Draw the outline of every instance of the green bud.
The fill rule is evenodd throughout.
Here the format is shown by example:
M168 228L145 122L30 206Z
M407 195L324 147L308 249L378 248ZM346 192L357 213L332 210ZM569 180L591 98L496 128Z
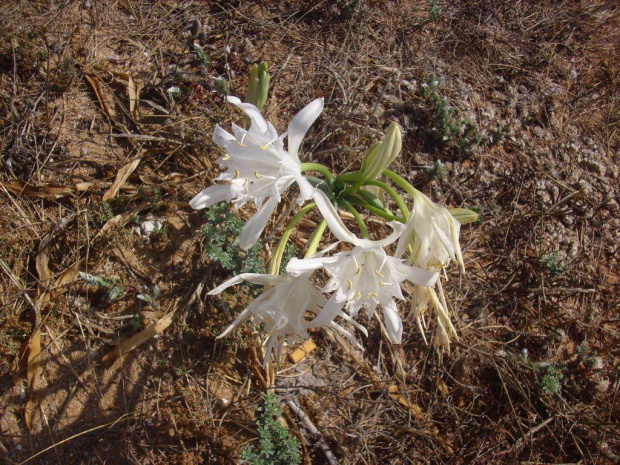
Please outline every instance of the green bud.
M268 72L268 67L266 62L263 62L259 65L253 64L250 69L250 76L245 101L254 105L261 111L267 99L269 89L270 75Z
M478 214L474 211L469 209L463 208L448 208L450 214L461 224L466 224L474 222L478 219Z
M376 178L396 159L400 152L402 147L402 138L400 130L396 122L392 122L382 142L373 144L367 151L364 157L360 171L364 180L371 180Z

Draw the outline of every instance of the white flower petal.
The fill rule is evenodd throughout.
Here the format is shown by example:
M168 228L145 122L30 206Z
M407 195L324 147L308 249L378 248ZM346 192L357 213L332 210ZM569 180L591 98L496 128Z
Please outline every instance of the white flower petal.
M258 211L246 224L242 230L239 240L239 245L243 250L247 250L255 244L263 231L268 221L278 204L278 199L272 197L267 200Z
M319 327L326 325L333 321L340 312L344 304L344 300L339 300L334 293L327 302L323 308L320 314L311 321L307 326L312 328Z
M301 205L306 201L312 198L314 194L315 189L310 183L303 175L300 174L294 177L297 182L298 186L300 190L300 195L296 202Z
M214 185L205 189L195 196L190 202L191 207L196 210L203 209L220 202L228 200L228 197L231 191L231 185Z
M339 240L351 243L358 246L362 241L349 230L345 225L325 193L317 189L314 194L313 198L323 217L326 221L331 231Z
M408 266L407 275L407 280L415 284L429 287L434 286L437 281L439 274L436 272L432 272L418 267Z
M227 97L228 102L232 103L245 113L250 119L252 124L259 132L263 133L268 130L268 125L260 112L257 107L252 104L248 103L242 103L238 97L232 96Z
M251 273L242 273L226 281L219 286L210 291L207 295L215 295L219 294L229 287L247 281L253 284L264 285L273 285L278 284L284 281L285 276L267 274Z
M324 99L320 98L313 101L301 110L291 121L288 126L288 154L294 159L299 160L298 153L299 148L304 137L310 127L318 117L322 111L324 106Z
M293 257L288 263L286 269L287 274L294 276L298 276L306 272L313 271L317 270L325 265L325 263L330 263L336 260L336 257L322 258L312 258L300 259Z
M383 306L383 310L385 326L391 341L396 344L400 344L402 340L403 326L402 321L398 313L398 310L394 301L392 300L389 304Z
M235 137L222 128L218 125L216 125L213 136L213 140L218 146L223 147L228 143L236 141Z

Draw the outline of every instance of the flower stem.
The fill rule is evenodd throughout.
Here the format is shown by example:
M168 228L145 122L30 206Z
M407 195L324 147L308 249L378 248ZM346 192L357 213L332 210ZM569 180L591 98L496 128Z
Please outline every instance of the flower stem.
M309 171L313 171L321 173L325 178L327 182L331 185L334 181L334 177L327 167L321 164L317 163L301 163L301 172Z
M361 233L362 237L368 239L369 235L367 228L361 215L357 211L349 202L344 200L340 200L338 204L351 213L354 217L357 223Z
M406 192L413 197L417 197L417 190L405 179L396 173L388 169L385 169L382 174L392 180L395 184Z
M307 249L305 255L305 259L315 254L327 226L327 222L324 220L322 220L313 233L308 242Z
M354 183L359 180L360 174L359 170L354 172L350 172L339 175L336 180L340 182L353 183Z
M384 182L376 180L370 180L365 183L365 185L371 185L376 186L382 189L389 195L393 198L397 205L401 213L405 220L409 219L410 214L409 210L401 196L391 186Z
M281 238L273 255L270 264L269 273L271 274L278 275L284 250L290 236L293 230L298 223L308 211L315 207L315 202L310 202L305 206L293 217L283 233Z
M405 219L401 217L398 217L390 213L385 210L378 208L360 200L356 200L354 203L370 211L380 217L389 221L398 221L402 223L406 223Z

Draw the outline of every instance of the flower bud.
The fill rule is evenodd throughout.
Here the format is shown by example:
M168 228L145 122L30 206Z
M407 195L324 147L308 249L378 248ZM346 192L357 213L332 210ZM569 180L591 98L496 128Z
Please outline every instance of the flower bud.
M250 69L250 76L245 101L254 105L260 110L262 109L266 101L269 89L270 75L268 72L268 67L266 62L263 62L259 65L253 64Z
M474 222L478 219L478 214L474 211L469 209L463 208L448 208L450 214L461 224L466 224Z
M363 159L360 172L364 180L371 180L377 177L394 161L399 154L402 147L402 141L401 132L397 124L393 122L388 129L387 133L382 142L373 144L367 151Z

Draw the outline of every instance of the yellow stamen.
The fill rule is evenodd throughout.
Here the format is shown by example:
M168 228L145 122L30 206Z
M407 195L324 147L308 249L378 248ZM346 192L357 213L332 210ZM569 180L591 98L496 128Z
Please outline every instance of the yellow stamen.
M353 283L351 279L349 279L347 280L348 286L348 290L351 290L353 287Z
M259 173L255 170L255 174L254 172L256 179L260 179L260 177Z
M222 158L223 161L226 161L230 159L231 158L230 154L225 154Z
M362 268L359 266L358 266L356 271L355 274L355 275L359 275L360 271L361 273Z
M375 274L376 274L380 277L382 278L384 277L380 272L379 270L374 270Z
M239 170L235 170L235 175L234 173L233 179L237 179L238 178L240 174Z
M366 297L367 298L372 297L376 297L377 295L377 293L375 292L371 292L367 294Z
M248 183L249 183L249 179L247 178L245 178L243 186L244 188L247 187Z
M241 142L237 142L237 145L244 148L247 146Z
M356 296L357 300L361 299L362 295L360 292L361 291L356 291Z

